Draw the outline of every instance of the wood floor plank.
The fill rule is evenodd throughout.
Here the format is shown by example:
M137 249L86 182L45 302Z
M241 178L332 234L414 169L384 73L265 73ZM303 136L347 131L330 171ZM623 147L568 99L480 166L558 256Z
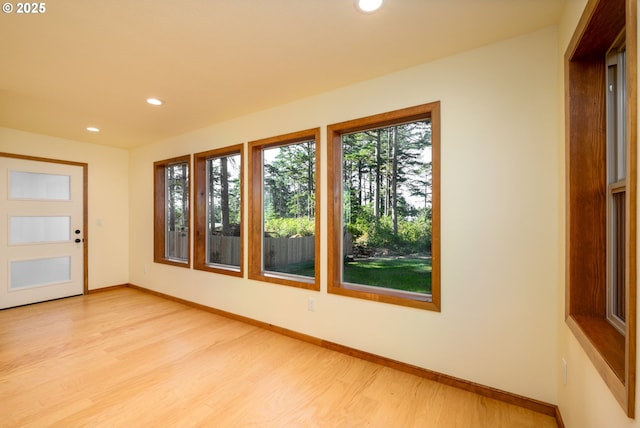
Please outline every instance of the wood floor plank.
M551 417L392 369L139 291L123 288L100 293L0 311L0 401L2 408L0 427L122 427L143 426L166 427L359 427L517 427L556 428L555 420Z

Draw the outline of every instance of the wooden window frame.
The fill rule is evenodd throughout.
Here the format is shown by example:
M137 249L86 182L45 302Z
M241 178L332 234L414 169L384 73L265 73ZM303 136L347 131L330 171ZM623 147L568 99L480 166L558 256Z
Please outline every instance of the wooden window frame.
M317 291L320 290L320 204L320 127L254 141L248 143L249 159L249 195L248 200L249 216L249 252L248 275L249 279ZM315 140L315 234L315 277L308 280L274 272L265 272L262 268L262 215L263 211L262 192L262 153L264 149L298 143L310 140Z
M328 221L328 293L339 295L439 312L441 308L440 269L440 120L440 101L430 103L334 124L327 127L328 170ZM341 281L342 251L342 135L374 128L378 128L430 118L432 126L432 288L431 301L419 300L407 292L381 288L379 292L373 292L370 286L366 290L345 284Z
M244 146L241 144L194 154L194 218L195 222L194 241L194 269L233 276L239 277L243 277L244 267L244 242L243 226L244 210L243 203L244 183L243 176ZM238 267L207 263L206 253L207 243L207 228L206 224L207 208L207 169L206 165L208 160L214 158L220 158L230 155L240 155L240 249L240 259Z
M191 260L191 210L189 210L189 217L187 221L189 231L187 237L187 260L183 262L178 260L166 257L165 249L166 235L165 231L166 217L166 193L165 195L166 181L165 172L167 166L180 163L187 163L187 167L190 175L191 169L191 155L187 155L154 162L154 262L164 264L186 268L190 268ZM189 205L191 198L191 176L189 176Z
M565 318L567 324L615 397L629 417L635 416L636 326L636 301L637 133L637 0L589 0L565 54L566 210L566 285ZM624 29L627 54L626 75L626 111L627 125L626 148L626 168L625 239L626 261L625 272L627 321L623 335L607 320L607 188L605 65L606 54Z

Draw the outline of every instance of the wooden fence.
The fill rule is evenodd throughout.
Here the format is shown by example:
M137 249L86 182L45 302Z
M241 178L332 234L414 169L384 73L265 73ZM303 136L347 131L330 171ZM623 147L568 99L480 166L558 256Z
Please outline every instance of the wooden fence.
M265 237L263 242L264 250L264 265L265 269L274 268L280 266L314 260L315 256L315 236L307 237L285 238L271 238Z
M353 255L353 235L350 233L344 233L343 236L343 240L342 244L343 250L343 257L349 256Z
M188 233L184 232L168 231L166 234L166 255L171 258L175 258L185 260L188 258Z
M309 237L283 238L264 237L264 264L267 269L285 265L310 261L315 259L315 239L313 235ZM208 262L236 266L240 266L240 237L212 235L210 239ZM167 232L167 251L173 257L186 259L188 255L188 239L186 233L178 232Z
M225 236L214 235L210 236L209 255L209 262L234 266L239 266L241 257L240 250L240 237L234 236Z

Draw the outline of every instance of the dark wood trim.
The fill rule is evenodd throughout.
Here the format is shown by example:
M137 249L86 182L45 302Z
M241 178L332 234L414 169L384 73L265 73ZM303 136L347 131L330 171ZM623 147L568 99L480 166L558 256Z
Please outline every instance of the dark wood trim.
M154 262L186 268L190 268L191 260L191 245L192 223L191 218L192 182L191 155L185 155L178 157L154 162L153 166L154 168ZM168 165L187 162L189 178L189 200L188 237L187 262L182 262L165 258L165 224L166 220L165 203L165 169Z
M558 406L554 406L555 408L555 417L558 428L565 428L565 427L561 414L560 410Z
M586 5L580 20L570 42L566 55L576 60L582 60L594 57L594 52L606 52L619 34L621 29L625 24L625 4L629 0L590 0Z
M328 192L327 203L328 227L328 293L421 309L441 311L440 262L441 255L440 250L440 148L441 132L440 101L430 103L361 118L334 124L327 126L327 143L328 161L327 174ZM432 124L432 292L431 301L418 300L399 293L379 293L353 289L343 284L341 280L342 252L342 189L341 178L342 160L341 149L342 145L341 138L342 134L426 119L430 119Z
M351 133L372 128L381 128L391 126L400 123L412 122L426 119L430 117L429 113L435 109L439 109L440 101L428 103L400 109L355 119L333 124L329 126L342 134Z
M568 250L567 271L569 283L580 284L580 293L570 289L568 302L570 314L606 316L606 132L604 87L605 71L603 58L594 60L568 63L567 142L568 146L567 161L568 186L567 193L568 239L567 246Z
M602 378L618 401L622 400L625 395L625 386L620 377L612 367L612 364L600 350L604 348L607 343L615 343L615 339L611 340L607 336L590 334L587 332L600 331L593 325L595 320L605 324L606 320L601 318L571 316L566 318L566 323L569 329L580 344L590 360ZM619 360L612 363L617 366L624 365L624 361ZM619 334L612 326L608 333L615 331L619 336ZM619 354L621 349L616 352ZM604 331L604 328L599 329Z
M625 28L627 64L626 76L627 80L627 119L627 200L626 223L625 227L627 231L627 259L626 272L627 280L626 307L629 315L626 324L625 360L627 413L628 417L635 417L636 377L637 309L637 182L638 178L637 155L638 129L637 86L638 79L637 62L638 38L637 23L638 18L637 9L637 1L629 0L626 4L625 18L627 23Z
M320 127L300 131L254 141L248 143L249 195L248 199L249 221L248 232L249 248L248 278L265 282L296 287L310 290L319 291L321 274L320 265L320 222L321 218L320 203ZM299 280L295 277L273 273L267 273L262 270L262 214L263 210L262 201L262 151L267 148L289 145L310 140L315 140L315 185L316 189L315 212L315 277L308 280L303 279Z
M90 237L90 231L88 225L88 202L89 192L88 169L88 164L83 164L83 229L84 233L83 246L84 259L83 274L84 278L83 279L84 284L83 289L84 294L88 294L88 282L89 274L88 276L89 247L88 245Z
M88 216L88 163L63 160L23 155L3 152L0 152L0 157L12 158L16 159L52 163L82 167L83 169L83 229L84 233L83 250L83 293L86 294L89 292L88 283L88 262L89 258L88 243L89 239Z
M194 234L194 269L238 277L244 276L244 202L244 145L239 144L222 148L194 154L194 172L193 176L194 206L194 221L195 225ZM228 156L230 155L240 155L240 232L240 263L238 269L229 269L213 264L206 263L206 241L207 237L206 224L207 198L207 186L206 163L208 159Z
M636 350L636 300L637 274L636 270L637 210L637 2L633 0L589 0L565 54L566 188L566 261L565 318L568 326L617 400L630 418L635 416ZM627 319L623 336L606 321L607 268L607 222L606 137L605 60L607 52L624 30L627 55L627 156L626 225L626 295Z
M407 373L483 396L554 417L558 420L560 413L558 406L473 382L402 362L363 351L305 334L243 316L179 298L132 284L127 284L128 287L192 307L251 325L325 348ZM563 424L558 423L558 427L563 427Z
M75 166L88 166L88 164L83 162L70 161L50 158L31 156L4 152L0 152L0 157L4 157L18 159L35 161L62 164L70 165Z
M260 147L255 148L249 142L248 151L248 167L249 175L248 184L249 184L248 195L248 277L251 278L260 274L262 270L261 263L261 236L262 232L261 227L261 216L260 211L262 206L261 195L262 181L260 167L262 160Z
M585 316L581 315L575 315L571 316L572 322L570 327L575 334L583 335L588 338L595 350L607 362L607 371L611 371L619 381L624 384L625 380L625 337L608 322L606 318ZM576 325L582 332L575 332Z
M440 311L441 307L441 205L441 116L440 101L436 103L429 104L432 126L432 250L432 300L433 310Z
M128 283L126 284L122 284L109 286L90 290L89 289L88 294L94 294L111 291L123 288L129 288L130 285Z

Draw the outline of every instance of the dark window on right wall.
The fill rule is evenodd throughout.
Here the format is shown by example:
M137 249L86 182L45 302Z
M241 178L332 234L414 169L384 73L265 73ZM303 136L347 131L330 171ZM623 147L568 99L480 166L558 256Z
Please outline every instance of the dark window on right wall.
M607 320L624 335L626 320L626 304L625 300L626 292L625 272L626 250L625 239L626 223L625 219L626 209L626 107L625 99L626 89L626 52L623 33L611 48L606 57L606 81L605 85L606 99L607 161L607 256L608 260L607 285Z
M637 116L637 0L589 0L565 55L566 145L566 322L619 403L630 418L635 416L636 318Z

